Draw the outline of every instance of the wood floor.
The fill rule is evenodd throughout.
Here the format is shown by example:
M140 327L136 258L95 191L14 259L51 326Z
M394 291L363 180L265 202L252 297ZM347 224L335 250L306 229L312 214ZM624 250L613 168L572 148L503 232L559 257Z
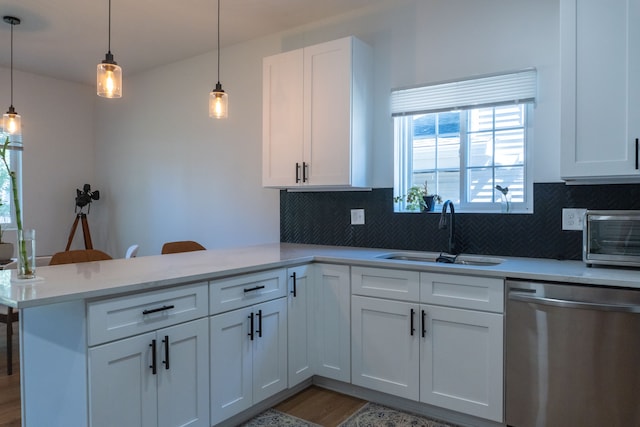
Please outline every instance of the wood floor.
M13 324L14 335L13 333L13 374L7 377L6 352L6 338L5 325L0 323L0 426L20 427L21 423L20 388L19 354L18 321Z
M366 402L359 399L315 386L312 386L277 405L275 409L326 427L334 427L338 425L363 406ZM19 427L21 423L19 357L18 344L18 323L14 323L13 350L13 372L12 376L7 376L6 363L6 336L4 326L0 327L0 427Z
M276 406L275 409L293 416L327 427L336 427L364 405L366 401L315 386L311 386L303 391Z

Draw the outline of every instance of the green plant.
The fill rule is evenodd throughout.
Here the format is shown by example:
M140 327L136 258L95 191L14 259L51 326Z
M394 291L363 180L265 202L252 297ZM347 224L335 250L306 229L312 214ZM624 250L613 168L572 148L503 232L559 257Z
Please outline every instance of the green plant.
M11 186L16 217L16 222L18 231L18 235L20 235L23 229L22 220L22 216L18 191L16 172L11 170L6 157L8 148L10 143L9 137L6 137L5 142L0 150L0 156L11 181ZM18 239L18 255L19 259L22 263L22 268L24 274L28 275L32 274L32 266L29 264L29 260L27 255L26 242L23 240Z
M397 203L402 201L406 201L406 209L412 211L423 211L426 207L426 203L424 199L425 196L433 196L435 201L438 203L442 203L442 198L437 194L430 194L428 190L428 183L426 180L423 185L415 185L409 188L406 196L398 196L394 197L394 202Z

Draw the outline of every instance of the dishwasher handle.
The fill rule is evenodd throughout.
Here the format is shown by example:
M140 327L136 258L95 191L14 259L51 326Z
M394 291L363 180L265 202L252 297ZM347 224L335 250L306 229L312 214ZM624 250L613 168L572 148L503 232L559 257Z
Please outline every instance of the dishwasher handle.
M528 294L514 292L510 292L508 295L509 300L546 305L566 308L585 309L603 311L633 313L640 313L640 305L625 305L602 303L598 303L582 301L569 300L535 296Z

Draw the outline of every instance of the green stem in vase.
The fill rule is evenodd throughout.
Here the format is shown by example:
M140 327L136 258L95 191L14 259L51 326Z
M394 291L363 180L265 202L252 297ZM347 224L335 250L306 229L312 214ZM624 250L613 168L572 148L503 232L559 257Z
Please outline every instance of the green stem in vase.
M25 239L21 238L23 228L22 219L17 183L16 173L10 169L6 156L7 150L10 143L9 137L7 137L0 153L4 165L11 180L11 185L14 202L14 206L16 217L16 221L18 232L18 246L19 256L21 263L19 261L19 269L21 264L24 270L22 273L26 275L32 274L32 269L29 263Z

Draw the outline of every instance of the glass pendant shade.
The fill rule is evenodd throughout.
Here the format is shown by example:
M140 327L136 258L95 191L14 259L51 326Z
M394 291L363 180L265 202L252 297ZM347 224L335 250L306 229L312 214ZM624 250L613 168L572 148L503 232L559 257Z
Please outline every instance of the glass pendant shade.
M97 94L102 97L111 98L122 98L122 69L115 62L106 60L97 65Z
M220 83L218 82L215 89L210 92L209 101L209 117L214 118L223 119L228 117L228 95L224 91Z
M16 113L12 106L9 111L3 115L3 131L8 134L13 136L17 136L21 135L21 116Z

